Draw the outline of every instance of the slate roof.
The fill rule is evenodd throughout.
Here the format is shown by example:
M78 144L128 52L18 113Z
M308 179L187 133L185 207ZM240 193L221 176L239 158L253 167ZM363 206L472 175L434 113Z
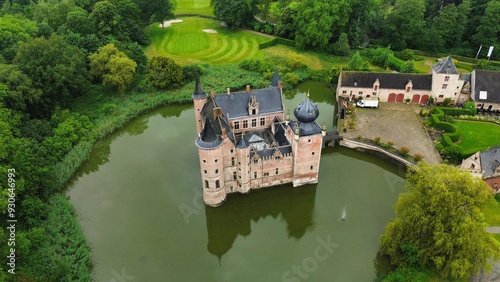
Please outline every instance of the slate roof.
M270 87L262 89L256 89L248 93L246 91L234 92L230 94L223 94L215 95L214 99L216 104L217 105L222 108L224 115L228 112L230 113L229 117L230 119L248 116L248 106L251 96L255 96L257 101L259 102L259 114L265 114L277 112L283 112L283 107L281 93L277 87Z
M204 92L201 86L200 79L197 75L195 83L195 87L194 91L192 95L193 99L202 99L206 98L207 95L206 92Z
M424 90L432 90L432 75L430 74L425 75L419 74L386 73L360 72L347 71L342 73L341 80L341 87L351 87L372 88L374 83L378 79L380 84L379 88L388 89L405 89L408 82L411 80L413 85L413 89Z
M222 139L215 133L213 128L212 123L208 118L205 122L205 126L200 135L201 136L196 139L196 143L199 147L204 148L214 148L218 146L222 143Z
M437 73L442 74L459 74L459 73L455 65L451 56L449 56L435 64L431 66L433 70Z
M305 123L307 123L314 122L319 115L319 111L317 107L317 105L312 104L312 102L308 99L310 98L307 98L297 106L294 111L294 114L298 121Z
M317 134L321 133L321 127L317 124L319 123L313 122L307 123L295 121L290 121L289 124L290 128L294 131L295 131L295 126L298 122L299 126L299 136L305 136Z
M472 89L474 90L473 97L476 102L481 102L500 103L500 72L496 71L492 71L480 70L474 70L475 74L471 83ZM487 99L479 99L480 95L480 91L487 91Z
M500 166L500 146L496 146L491 149L480 154L481 166L481 168L483 172L483 177L487 178L488 177L494 176L494 172L496 168Z

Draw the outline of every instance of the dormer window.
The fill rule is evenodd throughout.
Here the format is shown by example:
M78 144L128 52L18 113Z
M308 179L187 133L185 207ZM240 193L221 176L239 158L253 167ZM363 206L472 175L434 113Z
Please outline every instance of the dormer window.
M406 89L406 92L410 92L411 91L411 87L408 86Z
M374 91L377 91L378 89L378 85L375 85L374 87Z

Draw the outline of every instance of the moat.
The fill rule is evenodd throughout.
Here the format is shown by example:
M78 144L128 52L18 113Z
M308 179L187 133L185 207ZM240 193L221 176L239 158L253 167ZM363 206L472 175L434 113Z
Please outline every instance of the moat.
M384 266L377 256L379 237L388 221L394 216L394 207L398 194L403 191L404 173L401 169L369 155L337 147L323 149L318 184L293 188L291 184L243 195L231 196L225 204L218 208L207 207L202 204L198 155L194 142L196 135L192 105L165 107L140 117L96 145L89 160L81 169L70 186L68 194L74 203L95 258L95 277L97 281L340 281L371 281ZM285 107L291 111L306 97L305 93L309 90L311 102L318 103L319 113L318 124L327 123L328 132L333 128L334 92L320 83L304 82L292 91L285 92Z

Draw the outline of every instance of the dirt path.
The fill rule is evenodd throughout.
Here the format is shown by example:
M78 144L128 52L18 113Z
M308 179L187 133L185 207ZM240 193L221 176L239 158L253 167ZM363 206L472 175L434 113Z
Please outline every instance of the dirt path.
M374 140L376 137L380 137L382 143L386 143L391 140L394 144L393 147L398 149L402 147L406 147L410 149L410 154L413 155L417 153L424 155L424 161L431 164L442 163L442 159L435 149L432 141L424 129L416 113L421 109L419 105L395 103L380 103L379 109L357 108L356 110L357 122L356 129L343 132L343 136L353 139L360 135L362 137Z

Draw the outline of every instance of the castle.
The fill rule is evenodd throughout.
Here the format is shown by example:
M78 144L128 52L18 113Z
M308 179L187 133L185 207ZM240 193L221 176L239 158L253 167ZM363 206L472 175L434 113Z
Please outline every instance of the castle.
M277 69L268 88L252 90L248 84L245 91L233 92L228 88L227 93L215 95L212 90L209 98L202 88L198 77L193 95L196 128L199 137L195 141L199 153L203 198L206 205L216 207L223 204L228 194L237 193L247 193L251 190L288 183L292 183L294 187L318 182L318 176L323 137L326 133L326 126L320 127L316 120L319 114L317 107L307 98L295 108L294 113L297 120L291 120L288 113L285 118L281 82Z

